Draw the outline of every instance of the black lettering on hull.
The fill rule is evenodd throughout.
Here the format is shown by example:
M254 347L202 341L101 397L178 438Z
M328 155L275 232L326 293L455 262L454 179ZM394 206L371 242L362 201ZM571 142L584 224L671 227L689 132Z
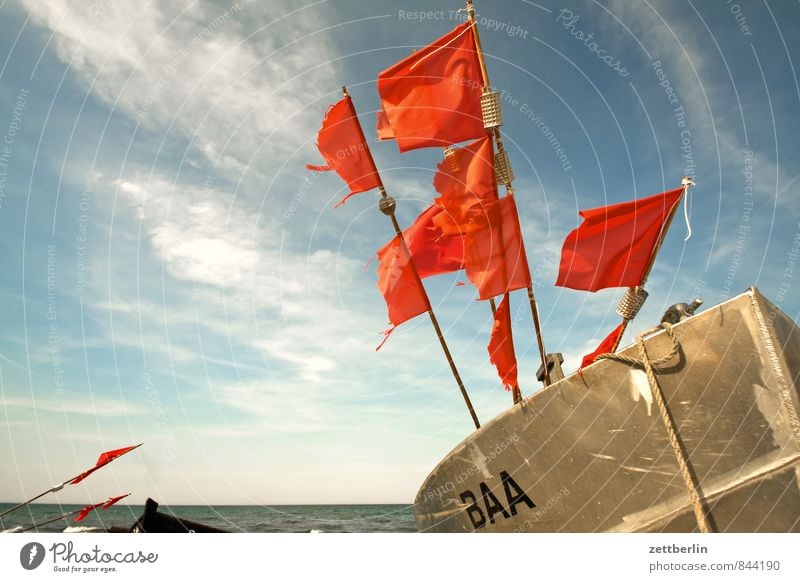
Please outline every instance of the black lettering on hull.
M529 509L536 508L535 504L525 491L511 476L507 471L500 471L500 481L503 486L503 491L505 498L505 504L496 496L485 482L479 482L480 498L469 489L458 494L461 501L472 525L475 530L485 527L487 523L495 524L498 518L508 519L518 514L518 505L523 504Z

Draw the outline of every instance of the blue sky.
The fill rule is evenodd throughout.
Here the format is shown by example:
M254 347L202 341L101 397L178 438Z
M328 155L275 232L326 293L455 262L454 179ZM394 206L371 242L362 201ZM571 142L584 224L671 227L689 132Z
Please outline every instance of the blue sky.
M324 111L348 85L369 136L373 136L377 73L455 26L461 17L455 2L278 2L71 3L60 0L12 0L0 3L0 245L4 275L0 280L0 467L0 501L18 501L81 471L103 450L144 441L144 447L51 499L79 503L131 491L137 503L151 496L164 503L410 503L428 471L471 430L471 423L426 318L404 324L379 353L373 351L388 321L370 258L392 233L371 192L330 210L345 192L335 175L307 173L303 164L320 160L313 143ZM649 281L650 299L624 341L653 324L668 305L700 295L710 306L755 284L786 313L798 320L800 272L794 262L799 245L800 8L797 2L504 1L477 4L491 82L504 92L504 134L516 175L517 200L549 350L564 352L570 371L618 323L614 308L622 290L581 293L553 287L563 237L578 224L577 210L641 197L677 187L688 168L698 182L690 197L691 239L680 210ZM511 404L486 358L490 313L459 276L443 276L427 285L481 421L488 420ZM431 181L440 152L425 149L400 155L392 142L381 142L373 150L389 192L398 198L400 223L407 225L434 197ZM523 295L512 304L522 390L532 394L538 355Z

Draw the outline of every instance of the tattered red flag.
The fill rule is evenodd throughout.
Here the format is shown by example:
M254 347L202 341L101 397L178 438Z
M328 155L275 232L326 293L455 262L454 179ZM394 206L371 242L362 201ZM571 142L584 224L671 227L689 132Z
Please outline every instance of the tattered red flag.
M441 196L434 201L446 212L437 217L437 225L447 234L463 234L484 226L481 216L484 214L483 205L498 199L498 195L493 158L493 145L491 137L487 135L461 148L453 148L443 161L438 164L433 183L435 189Z
M446 236L434 223L436 217L443 212L437 205L430 205L415 221L410 227L402 233L417 273L415 274L398 236L378 251L377 255L380 263L378 267L378 286L386 301L389 313L389 320L394 326L384 334L388 337L396 326L428 310L429 304L420 280L431 276L458 271L464 268L464 242L462 236Z
M591 365L599 355L612 352L624 330L623 324L621 324L611 332L599 345L595 351L585 356L582 360L581 365L579 370Z
M378 75L377 86L382 106L401 152L424 147L443 146L480 137L486 133L481 110L482 76L471 22L465 22L431 44L418 50Z
M398 325L429 310L429 303L419 279L415 274L408 254L403 247L399 236L396 236L376 253L379 261L378 272L378 287L387 304L389 320L393 327L385 332L386 338Z
M121 500L129 496L130 493L116 497L110 498L104 502L92 505L87 506L82 509L74 521L79 522L85 519L90 512L97 508L107 509Z
M335 205L338 206L344 203L350 196L376 188L380 185L380 179L350 97L346 96L327 110L317 137L317 147L328 165L318 166L307 164L306 168L313 171L335 171L347 184L350 190L349 194Z
M69 484L75 484L79 483L91 474L121 456L135 449L141 445L135 445L105 452L100 455L95 466L79 475L70 481Z
M478 290L480 300L484 300L507 293L514 290L526 288L532 284L521 233L515 202L513 196L506 196L496 201L484 204L482 208L485 227L465 235L465 266L467 277Z
M494 322L488 347L490 362L495 365L501 380L506 389L510 391L517 385L517 362L514 349L509 303L509 297L507 294L497 308L494 317Z
M679 202L684 189L680 188L642 199L598 208L579 211L585 221L567 236L563 246L556 285L581 290L592 291L612 287L633 287L641 284L666 221Z

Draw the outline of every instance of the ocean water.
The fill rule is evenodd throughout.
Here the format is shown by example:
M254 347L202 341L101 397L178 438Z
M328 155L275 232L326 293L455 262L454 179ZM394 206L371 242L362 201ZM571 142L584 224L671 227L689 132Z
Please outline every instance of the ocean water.
M381 532L416 532L411 505L305 505L283 506L172 506L160 505L157 511L234 532L274 532L295 533L360 532L364 533ZM106 510L99 509L92 511L82 522L74 522L74 516L41 526L31 531L52 532L92 531L96 528L106 529L113 526L129 528L144 511L144 506L114 506ZM33 504L0 518L0 531L20 526L24 528L52 519L63 514L82 509L81 505ZM14 505L0 504L0 513Z

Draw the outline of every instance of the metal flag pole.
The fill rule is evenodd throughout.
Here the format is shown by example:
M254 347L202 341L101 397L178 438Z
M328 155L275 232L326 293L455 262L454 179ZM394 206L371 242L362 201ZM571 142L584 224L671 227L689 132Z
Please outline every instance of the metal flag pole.
M647 279L653 267L658 254L678 208L685 198L689 187L695 184L691 177L686 176L682 179L683 193L671 210L658 238L644 273L641 284L635 287L629 287L617 306L617 313L623 318L621 331L613 347L610 351L612 353L616 351L629 324L638 313L648 295L644 287Z
M495 105L497 114L490 132L497 146L497 154L495 160L495 164L498 171L498 177L501 177L506 189L507 195L514 196L512 182L514 177L510 167L507 154L499 127L502 123L502 118L500 112L500 105L499 100ZM483 81L483 96L481 102L483 110L485 101L491 98L491 92L489 78L481 43L472 0L467 0L467 13L473 29L473 33ZM550 378L537 303L534 295L532 283L527 286L528 298L543 369L544 385L550 385ZM484 111L484 122L486 125L486 111Z
M376 175L378 180L381 197L379 208L382 213L390 218L396 234L399 239L401 248L407 259L415 280L424 299L428 314L442 349L467 407L476 429L480 428L480 423L442 332L441 328L419 274L413 261L402 231L396 217L396 200L387 193L384 186L358 118L353 110L353 116L357 126L360 138L365 145L366 152L376 170ZM345 97L350 97L347 88L343 85L342 90Z
M82 476L86 472L82 472L77 475L39 494L34 497L15 506L1 513L0 514L0 518L10 513L28 505L42 497L48 494L60 491L68 484ZM140 447L144 443L140 443L124 453L125 454ZM115 457L113 460L120 457Z

